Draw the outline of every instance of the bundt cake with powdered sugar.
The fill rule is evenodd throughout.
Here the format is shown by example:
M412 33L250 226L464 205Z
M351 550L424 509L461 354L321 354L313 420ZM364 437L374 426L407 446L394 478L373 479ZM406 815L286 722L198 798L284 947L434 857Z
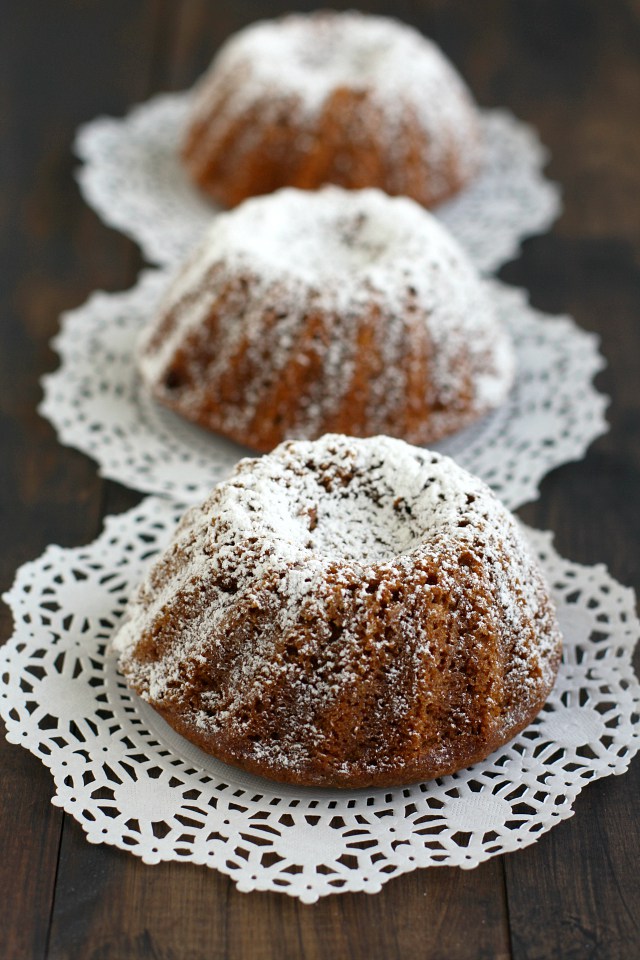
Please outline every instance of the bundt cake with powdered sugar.
M513 380L514 360L510 342L494 313L492 298L455 241L428 212L407 198L390 198L378 190L350 191L328 186L315 193L288 189L251 201L215 218L205 241L177 277L142 339L139 357L141 376L156 399L191 421L257 451L268 451L285 439L313 439L329 431L365 437L382 433L425 444L464 427L503 402Z
M133 597L114 643L127 682L180 733L219 759L273 779L308 785L357 787L405 784L448 774L480 760L512 738L536 717L552 687L560 659L561 642L549 592L514 520L486 486L445 457L383 436L364 440L331 435L314 442L286 442L265 458L241 460L231 478L185 515L173 539Z
M255 23L229 39L198 86L181 153L188 172L199 187L224 206L233 206L252 195L268 193L286 185L311 190L327 182L349 188L379 187L390 194L409 196L430 207L452 196L470 180L479 168L481 151L477 110L463 81L437 47L412 28L391 19L354 12L339 13L324 11L308 15L292 14L278 20Z

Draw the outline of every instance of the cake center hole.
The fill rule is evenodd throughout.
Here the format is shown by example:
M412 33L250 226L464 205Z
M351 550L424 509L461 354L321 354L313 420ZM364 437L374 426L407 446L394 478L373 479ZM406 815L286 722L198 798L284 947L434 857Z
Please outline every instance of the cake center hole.
M353 490L347 487L328 497L322 495L308 513L307 549L318 555L342 560L346 559L366 561L391 561L395 557L412 549L418 544L424 532L416 522L411 506L401 497L382 495L375 491Z

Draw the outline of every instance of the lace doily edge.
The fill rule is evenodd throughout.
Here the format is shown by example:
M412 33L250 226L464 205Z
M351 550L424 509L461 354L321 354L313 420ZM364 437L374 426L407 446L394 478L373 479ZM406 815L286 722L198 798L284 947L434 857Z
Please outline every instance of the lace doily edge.
M65 772L55 773L55 757L39 751L33 742L26 742L28 731L18 732L18 725L0 702L0 715L5 722L7 742L23 747L40 760L50 772L54 783L52 805L71 815L81 826L89 842L96 844L104 843L135 855L148 865L163 862L185 862L176 851L165 851L149 856L133 850L122 838L92 835L90 826L67 796L69 791L64 782ZM14 622L14 633L0 650L0 662L9 663L33 638L33 631L18 618L18 611L25 594L25 584L41 563L61 555L70 560L81 554L92 544L70 548L51 543L37 560L29 561L18 568L12 586L0 597L10 608ZM624 624L617 647L625 652L623 666L637 684L632 664L632 658L638 639L635 591L612 578L605 563L589 565L566 561L579 570L597 571L606 584L608 594L614 597L616 606L621 609L620 622ZM601 769L593 769L589 777L580 776L572 783L564 782L563 802L554 806L543 823L548 830L574 815L574 801L587 784L607 776L624 774L640 747L640 727L636 729L624 755ZM294 887L278 887L278 891L307 903L314 903L323 896L339 892L355 892L378 893L390 879L416 869L441 865L430 860L422 864L418 856L413 863L396 864L397 869L374 880L354 876L344 889L320 891ZM235 875L232 867L226 865L225 853L202 861L192 856L189 862L210 867L231 878L241 892L274 891L268 879L251 881ZM121 514L106 516L102 532L92 543L97 545L106 540L140 510L140 504ZM514 832L502 838L500 855L531 846L546 829L523 835ZM562 559L553 546L554 536L553 531L542 531L523 525L537 552L541 552L541 543L558 560ZM496 855L484 849L471 859L461 851L460 862L442 864L471 870ZM166 507L168 501L156 497ZM174 503L175 510L181 509L181 505Z

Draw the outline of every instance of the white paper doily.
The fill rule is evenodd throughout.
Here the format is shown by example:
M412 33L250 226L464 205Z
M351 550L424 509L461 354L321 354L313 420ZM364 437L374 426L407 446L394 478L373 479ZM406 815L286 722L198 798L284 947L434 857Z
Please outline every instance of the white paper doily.
M163 265L183 258L199 239L216 208L191 185L179 161L178 148L193 94L189 92L160 95L137 107L122 119L100 117L79 128L74 149L84 164L77 173L82 194L104 222L124 232L139 244L150 262ZM534 131L505 110L487 110L481 112L486 150L483 171L457 198L442 205L433 212L453 232L479 270L489 273L516 255L522 238L546 230L559 215L561 204L558 186L545 179L542 170L548 158Z
M250 451L193 426L151 400L136 374L133 354L138 333L153 311L168 279L167 271L148 271L131 291L115 294L95 293L82 307L63 316L61 331L52 343L63 359L60 368L43 379L44 399L39 409L57 429L61 442L80 449L98 462L101 475L143 492L167 495L182 502L202 501L214 483L226 476L239 458ZM499 312L515 340L518 366L517 382L503 408L466 430L433 446L488 482L512 510L537 496L540 479L554 467L583 456L589 444L607 429L605 417L606 398L593 388L593 377L604 365L595 335L581 331L569 317L549 317L529 307L524 292L486 280Z
M113 844L153 863L170 859L205 864L230 876L241 890L279 890L310 903L329 893L355 891L377 892L388 879L421 866L448 865L471 867L495 855L526 846L572 812L572 801L589 780L624 772L640 745L640 689L630 663L639 630L633 592L614 581L603 566L584 567L560 558L552 548L550 533L526 531L543 565L556 600L566 644L556 688L540 716L515 741L471 769L430 783L385 790L335 791L298 788L272 783L219 763L181 738L127 688L107 647L130 592L173 529L180 509L166 499L149 497L130 513L108 519L103 535L89 547L68 549L50 546L39 560L22 566L5 598L13 610L15 635L0 652L0 710L11 742L23 745L50 767L55 783L54 803L76 817L92 842Z

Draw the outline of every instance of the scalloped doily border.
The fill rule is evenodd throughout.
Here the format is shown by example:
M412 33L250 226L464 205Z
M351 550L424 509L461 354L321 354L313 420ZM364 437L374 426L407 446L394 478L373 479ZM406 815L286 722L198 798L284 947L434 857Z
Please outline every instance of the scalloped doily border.
M614 581L603 566L586 567L561 559L551 546L551 533L527 531L559 602L559 618L565 634L565 656L555 690L537 720L514 741L482 763L453 776L407 788L351 792L303 790L265 781L218 763L178 736L127 688L106 648L131 586L171 532L180 508L165 499L150 497L128 513L107 519L103 534L90 546L70 549L50 546L39 560L23 565L6 597L15 619L15 634L0 653L3 684L0 693L0 712L7 725L7 739L30 750L51 770L57 790L53 802L75 817L93 842L105 842L133 852L149 864L172 859L206 864L230 876L241 890L279 890L309 903L326 894L360 890L375 893L392 877L419 867L439 864L472 867L492 856L527 846L556 823L572 815L572 802L587 781L624 772L640 746L640 688L630 663L640 629L633 592Z

